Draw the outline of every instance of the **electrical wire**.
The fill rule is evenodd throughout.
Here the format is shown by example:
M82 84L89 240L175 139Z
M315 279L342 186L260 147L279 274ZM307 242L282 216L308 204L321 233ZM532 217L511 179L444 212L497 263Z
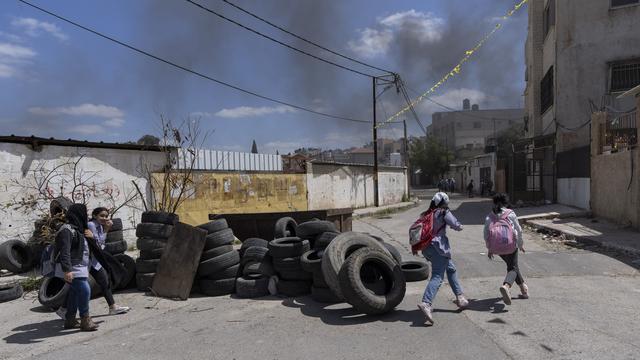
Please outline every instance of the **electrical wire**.
M275 28L296 38L309 44L317 47L332 54L359 64L364 66L390 74L394 74L393 72L373 65L368 64L348 56L342 54L327 48L314 42L300 36L257 15L227 0L220 0L225 3L237 9L242 12L255 18Z
M251 28L227 17L207 7L192 0L184 0L187 2L199 8L220 18L236 25L244 29L262 37L277 43L289 49L304 55L311 57L315 59L348 71L367 77L371 78L375 78L376 76L359 71L339 64L312 54L303 50L301 50L258 31Z
M272 102L288 106L295 109L322 116L346 121L364 123L371 123L370 121L350 118L339 116L317 111L259 94L222 81L186 67L160 57L104 34L63 17L29 2L25 0L16 0L22 3L65 22L105 39L120 45L133 51L192 74L205 79L255 97Z

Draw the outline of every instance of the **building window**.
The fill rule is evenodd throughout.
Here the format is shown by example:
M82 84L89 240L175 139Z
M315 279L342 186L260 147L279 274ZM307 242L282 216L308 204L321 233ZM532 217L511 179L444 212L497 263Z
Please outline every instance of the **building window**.
M635 61L610 64L610 92L622 92L631 89L640 84L640 60Z
M554 101L554 96L553 69L553 65L547 72L541 82L541 114L542 114L553 105Z
M555 0L549 0L546 7L544 11L543 19L543 23L544 37L546 38L547 35L550 30L551 27L555 25Z
M640 0L611 0L611 6L612 8L617 7L619 7L631 5L635 5L640 4Z
M473 128L475 129L479 129L483 127L482 126L481 122L474 122L473 124Z

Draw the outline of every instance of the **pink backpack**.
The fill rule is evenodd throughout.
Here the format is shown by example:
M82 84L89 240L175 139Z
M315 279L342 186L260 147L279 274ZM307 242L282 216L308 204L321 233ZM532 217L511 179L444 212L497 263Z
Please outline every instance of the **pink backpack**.
M486 241L487 249L492 253L498 255L505 255L513 253L516 249L516 244L514 231L508 217L512 212L506 209L501 216L499 216L492 212L490 215L491 222L489 226L489 232L487 242Z

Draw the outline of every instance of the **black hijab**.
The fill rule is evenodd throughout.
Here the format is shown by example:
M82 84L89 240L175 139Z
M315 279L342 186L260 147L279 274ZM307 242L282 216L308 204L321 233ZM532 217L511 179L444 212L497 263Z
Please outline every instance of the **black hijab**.
M88 220L87 207L83 204L76 203L71 205L68 209L65 215L67 221L70 225L75 226L82 234L88 227Z

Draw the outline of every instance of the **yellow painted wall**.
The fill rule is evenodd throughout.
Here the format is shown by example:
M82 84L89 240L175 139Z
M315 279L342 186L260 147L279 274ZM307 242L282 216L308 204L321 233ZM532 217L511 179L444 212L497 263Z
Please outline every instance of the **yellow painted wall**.
M193 225L197 225L207 222L210 213L243 213L266 212L303 211L308 210L307 199L306 174L258 173L254 174L226 173L215 173L199 172L194 174L195 189L181 205L177 212L181 221Z

